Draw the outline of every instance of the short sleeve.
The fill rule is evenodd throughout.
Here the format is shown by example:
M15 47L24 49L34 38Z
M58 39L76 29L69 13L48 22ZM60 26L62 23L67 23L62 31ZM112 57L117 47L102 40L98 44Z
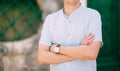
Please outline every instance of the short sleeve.
M89 22L88 26L87 30L88 28L87 33L87 34L92 33L96 36L95 37L94 41L100 41L102 43L101 48L103 46L102 35L102 26L101 17L99 13L100 12L94 11L93 12L89 18L89 20L88 24Z
M50 28L49 25L50 25L49 22L49 17L47 17L43 25L42 31L41 32L41 36L39 42L39 44L42 44L50 46L51 44L51 39L49 29Z

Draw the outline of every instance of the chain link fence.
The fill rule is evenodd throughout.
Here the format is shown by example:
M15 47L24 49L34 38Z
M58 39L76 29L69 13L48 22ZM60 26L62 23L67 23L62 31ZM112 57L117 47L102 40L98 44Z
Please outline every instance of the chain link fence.
M36 0L0 0L0 41L12 41L24 39L31 36L32 35L36 33L37 33L37 31L40 25L41 22L42 24L42 12L38 6L36 2Z

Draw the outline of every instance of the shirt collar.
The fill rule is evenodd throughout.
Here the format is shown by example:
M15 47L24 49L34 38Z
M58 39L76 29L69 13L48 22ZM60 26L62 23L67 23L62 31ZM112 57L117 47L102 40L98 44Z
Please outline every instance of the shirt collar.
M82 4L79 4L81 5L70 14L71 15L77 12L79 12L82 7ZM65 17L69 17L69 16L65 14L64 9L63 7L62 12Z

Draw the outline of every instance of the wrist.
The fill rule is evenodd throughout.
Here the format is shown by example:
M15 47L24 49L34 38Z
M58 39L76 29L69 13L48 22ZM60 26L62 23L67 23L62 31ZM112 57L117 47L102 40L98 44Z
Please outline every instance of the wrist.
M62 45L58 44L54 43L56 44L51 45L51 47L49 47L49 51L52 52L59 54L60 52L60 46Z
M58 54L60 53L60 46L62 45L58 44L57 44L55 48L54 46L54 52Z
M53 44L49 47L49 51L52 52L54 52L54 47L58 44L55 43Z

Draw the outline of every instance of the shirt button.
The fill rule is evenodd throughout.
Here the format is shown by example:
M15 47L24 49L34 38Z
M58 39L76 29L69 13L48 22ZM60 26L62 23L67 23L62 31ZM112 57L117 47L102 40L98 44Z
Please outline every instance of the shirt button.
M71 23L71 21L68 22Z
M68 33L68 36L70 36L70 33Z

